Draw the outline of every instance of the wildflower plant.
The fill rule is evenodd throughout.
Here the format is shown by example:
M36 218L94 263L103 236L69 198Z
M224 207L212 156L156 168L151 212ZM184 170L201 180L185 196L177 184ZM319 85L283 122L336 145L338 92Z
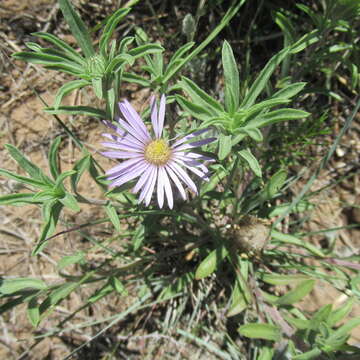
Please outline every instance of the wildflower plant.
M37 256L49 246L54 237L89 226L111 222L115 240L123 243L120 253L111 248L111 242L91 238L92 243L109 253L111 257L96 267L90 265L83 250L66 256L57 264L60 270L74 263L79 266L80 275L63 275L63 283L53 283L34 278L3 279L0 285L0 295L4 302L1 308L3 312L21 303L26 303L29 320L36 328L68 296L82 287L98 285L83 307L89 307L114 292L123 297L130 293L139 298L127 310L112 317L104 331L123 319L130 312L135 313L155 304L165 310L162 332L167 335L191 342L222 359L272 359L282 353L289 359L335 358L340 353L359 354L358 350L347 343L351 330L360 325L360 318L354 318L340 325L359 297L358 257L342 258L311 243L303 236L286 232L281 225L284 218L310 209L314 206L308 198L301 196L285 201L287 190L299 179L285 168L269 169L262 159L262 148L271 153L268 142L275 124L280 126L295 121L308 121L313 115L301 107L307 84L300 79L292 80L288 65L290 61L322 41L321 28L289 38L291 27L280 14L276 15L284 34L284 48L270 58L261 71L251 76L251 81L242 81L237 60L231 45L225 39L218 54L221 58L223 86L220 94L215 95L189 77L188 66L235 16L246 1L235 1L215 28L200 44L188 42L170 54L158 41L152 43L143 29L137 28L132 36L112 39L118 24L130 14L131 8L121 8L105 20L96 50L89 31L69 0L59 0L60 9L77 42L78 50L51 34L42 32L33 34L52 45L48 49L35 43L26 43L30 51L14 53L14 58L41 65L48 69L72 75L73 79L59 88L52 106L44 110L55 117L69 138L79 147L81 155L71 170L62 172L58 154L65 137L57 136L48 151L49 170L41 169L14 146L6 145L8 152L26 175L0 169L0 175L23 184L28 191L0 196L0 206L31 204L41 207L43 220L42 232L34 245L32 256ZM93 149L88 147L58 118L58 114L79 114L99 119L99 131L107 139L100 144L102 155L115 161L115 165L104 169L95 158ZM333 309L331 303L312 313L301 310L297 304L311 292L317 283L326 283L345 293L348 299L340 308ZM81 203L102 207L106 216L84 224L75 224L59 233L59 224L65 225L63 214L64 207L75 213L81 212ZM62 106L63 96L88 85L100 102L99 108L85 105ZM150 101L142 99L144 110L141 114L121 92L128 82L151 91ZM90 199L79 191L78 185L82 176L89 176L102 191L103 199ZM205 327L198 329L195 319L200 317L200 309L206 309L212 329L219 320L223 329L208 343L201 338L212 332ZM321 163L325 166L360 106L358 102L340 135ZM36 340L69 330L64 322ZM123 223L132 218L135 227L123 237ZM236 325L236 334L228 332L226 320ZM280 68L283 77L274 85L272 79ZM292 286L279 294L278 286ZM211 309L215 310L215 320L210 318Z

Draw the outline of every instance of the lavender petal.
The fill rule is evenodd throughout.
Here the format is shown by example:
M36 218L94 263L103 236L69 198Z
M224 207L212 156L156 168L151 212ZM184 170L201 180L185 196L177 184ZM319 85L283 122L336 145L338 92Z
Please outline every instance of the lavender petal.
M163 206L164 200L164 174L165 170L161 167L160 166L158 170L157 189L157 197L158 203L160 210Z
M149 166L144 172L139 179L132 191L135 194L141 189L149 178L150 175L152 171L154 166L150 164L149 165Z
M169 166L166 166L166 170L172 180L175 184L181 195L184 201L185 200L187 199L187 198L185 190L179 179L175 173L174 172Z
M158 113L156 101L155 96L152 96L151 101L151 117L152 125L155 135L156 139L160 137L158 123Z
M173 147L175 147L189 140L206 132L210 130L210 128L206 128L194 132L176 141L173 145Z
M124 102L119 103L119 106L121 111L128 122L133 129L138 132L145 138L149 140L150 136L143 122L137 112L127 100L124 100Z
M178 165L173 161L172 162L168 164L168 165L183 182L191 189L197 194L197 189L195 184L184 170Z
M164 94L161 97L160 102L158 118L158 127L159 137L161 137L163 129L164 122L165 116L166 98Z

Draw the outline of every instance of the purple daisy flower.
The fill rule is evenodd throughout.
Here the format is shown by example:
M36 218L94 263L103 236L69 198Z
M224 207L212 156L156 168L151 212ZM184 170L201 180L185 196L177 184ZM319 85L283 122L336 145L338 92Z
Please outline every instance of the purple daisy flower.
M166 98L162 95L158 109L154 96L151 101L151 119L154 136L151 136L139 115L127 100L118 103L124 119L118 118L119 127L107 121L103 122L109 127L116 131L116 135L106 133L102 135L113 141L102 142L102 145L115 150L101 152L104 156L117 159L125 159L120 164L115 166L106 172L107 179L111 181L110 187L116 187L138 178L133 190L134 194L140 192L139 203L144 202L147 207L150 202L156 186L157 199L160 209L164 203L164 195L166 195L169 208L173 208L174 197L171 182L175 185L183 199L186 200L186 194L183 183L197 194L197 187L184 169L191 171L204 180L209 180L207 167L199 161L212 161L213 159L191 151L195 148L213 142L217 138L211 137L197 141L191 139L208 131L210 129L202 129L177 140L171 145L162 136L165 114Z

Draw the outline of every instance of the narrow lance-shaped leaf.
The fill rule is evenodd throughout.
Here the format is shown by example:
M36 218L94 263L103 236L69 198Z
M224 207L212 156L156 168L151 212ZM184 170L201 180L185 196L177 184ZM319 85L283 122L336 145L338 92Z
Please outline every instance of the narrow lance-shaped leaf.
M170 60L166 69L164 76L168 76L167 75L173 68L175 66L180 62L184 54L190 50L194 45L196 43L192 42L189 42L180 47L173 55Z
M128 51L128 54L136 58L142 57L146 55L157 53L164 51L164 48L159 44L146 44L137 47Z
M230 44L225 40L222 49L222 62L224 71L225 89L225 105L227 112L234 113L237 109L239 105L240 96L239 73L232 49Z
M304 82L299 82L288 85L281 89L271 96L270 100L279 99L289 99L296 95L305 87L306 83Z
M271 324L259 323L255 323L251 324L248 324L240 326L238 330L240 334L244 336L249 338L260 339L275 341L279 341L281 338L281 332L280 328L276 326Z
M40 320L40 313L38 304L37 299L36 297L33 297L29 302L28 304L27 313L29 319L32 325L35 327L39 324Z
M67 192L66 192L64 196L61 198L59 198L59 201L66 207L73 211L78 212L80 211L80 208L78 203L75 197L71 194Z
M0 176L3 176L17 181L21 183L33 186L42 189L49 189L49 184L44 182L45 181L35 180L35 179L19 175L15 173L13 173L7 170L3 169L0 168Z
M40 64L50 69L58 70L59 69L66 69L70 73L76 75L82 74L84 72L82 66L76 63L71 61L64 56L45 54L46 53L23 52L19 52L14 54L13 53L13 57L27 62L36 64Z
M65 268L70 265L80 263L84 263L85 261L85 253L81 251L79 251L75 253L75 254L62 257L58 262L57 267L60 270Z
M75 80L68 82L61 87L58 91L55 97L54 105L54 109L57 110L59 107L64 96L77 89L83 88L84 87L90 84L90 82L86 80Z
M60 173L60 171L58 161L58 148L60 144L61 140L61 136L58 136L52 143L50 148L48 158L49 156L49 166L51 174L55 180L57 180L56 179Z
M18 163L20 167L24 170L33 178L40 181L44 182L48 184L52 184L53 183L42 171L42 170L26 158L17 148L12 145L8 144L4 145L14 160Z
M85 171L89 169L90 165L90 155L87 155L75 163L73 170L75 171L73 175L71 175L71 185L73 192L77 193L77 185L79 181L81 176Z
M70 27L72 33L87 58L88 58L95 54L95 51L93 47L91 39L89 35L89 31L85 24L77 13L72 6L69 0L59 0L59 5L62 12L66 21Z
M204 107L206 110L214 116L219 116L224 110L221 104L216 100L209 95L199 87L192 81L186 77L182 77L181 81L177 83L191 98L193 102L200 106Z
M264 89L268 81L276 68L287 55L289 52L288 48L282 50L276 55L271 58L264 68L260 73L249 90L240 106L242 108L246 109L253 105L259 95Z
M231 135L227 135L221 134L219 136L219 150L218 154L219 160L223 160L224 159L228 156L231 151L232 147Z
M33 193L17 193L15 194L10 194L2 196L0 196L0 205L15 205L34 204L40 204L42 200L39 200L33 199L34 195Z
M39 290L46 289L47 285L40 279L28 278L14 278L10 279L6 279L0 280L0 294L8 295L21 291L33 289Z
M228 251L225 246L220 246L220 247L212 251L201 263L198 267L195 274L195 279L199 280L204 278L212 274L218 267L227 255Z
M34 32L36 33L32 33L32 35L36 36L48 41L58 47L59 49L64 51L68 57L69 57L79 64L83 65L85 61L84 58L69 45L67 43L53 35L49 33L41 32Z
M39 240L32 252L33 256L37 255L45 246L47 242L46 239L54 233L60 214L63 205L56 200L52 200L43 205L43 213L44 223L41 235Z
M107 21L102 33L101 38L100 36L99 47L101 52L104 53L106 52L106 48L108 45L110 39L118 23L128 14L131 9L119 8L121 9L119 9L113 13Z
M310 114L307 112L300 110L288 108L282 108L284 109L275 110L265 114L259 116L247 123L251 126L256 127L261 127L283 121L294 120L308 117Z
M56 109L52 107L48 107L44 109L44 111L50 114L58 114L77 115L86 115L95 117L103 119L106 119L106 115L105 111L87 106L61 106L57 109Z
M253 154L251 153L250 149L246 149L239 151L239 153L238 153L248 164L250 168L254 173L256 176L261 177L262 177L262 173L261 168L257 160Z
M282 296L277 300L277 305L290 305L295 303L301 300L302 299L311 292L315 284L315 280L306 280L301 283L294 289L289 291L289 292Z
M185 111L189 112L190 115L200 120L205 121L212 119L214 116L207 110L205 108L194 103L189 101L185 98L180 95L176 95L176 100Z
M119 218L119 216L116 211L116 210L113 205L109 202L105 207L105 210L111 221L111 222L118 233L119 232L121 231L121 226Z
M306 249L311 253L316 256L321 257L325 257L325 254L319 249L315 246L310 243L300 239L292 235L288 234L284 234L275 230L272 230L271 234L272 238L285 244L297 245L298 246Z
M331 327L335 325L348 315L351 311L353 307L354 301L354 299L350 298L347 302L337 309L332 312L329 316L327 320L327 324Z

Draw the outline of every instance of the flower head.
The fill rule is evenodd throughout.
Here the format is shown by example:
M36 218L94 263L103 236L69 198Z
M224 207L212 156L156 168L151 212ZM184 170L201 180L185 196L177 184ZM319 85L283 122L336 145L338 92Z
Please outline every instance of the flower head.
M209 161L213 159L191 151L197 147L208 144L217 139L210 137L194 142L193 138L208 131L210 129L203 129L176 140L171 146L168 140L162 137L165 115L166 98L162 95L158 109L154 96L151 101L151 119L153 131L153 137L149 132L139 115L127 100L118 103L124 119L118 118L119 127L105 121L105 125L116 131L116 135L106 133L102 135L113 141L102 142L103 146L114 149L101 153L109 158L124 159L121 163L107 171L107 179L111 181L110 187L116 187L138 178L133 190L134 194L140 192L139 203L144 202L149 205L156 186L157 199L160 209L164 203L164 197L166 196L169 208L173 207L174 198L172 184L173 183L185 201L187 196L183 184L197 194L197 187L185 169L191 171L204 180L209 181L207 167L201 161Z

